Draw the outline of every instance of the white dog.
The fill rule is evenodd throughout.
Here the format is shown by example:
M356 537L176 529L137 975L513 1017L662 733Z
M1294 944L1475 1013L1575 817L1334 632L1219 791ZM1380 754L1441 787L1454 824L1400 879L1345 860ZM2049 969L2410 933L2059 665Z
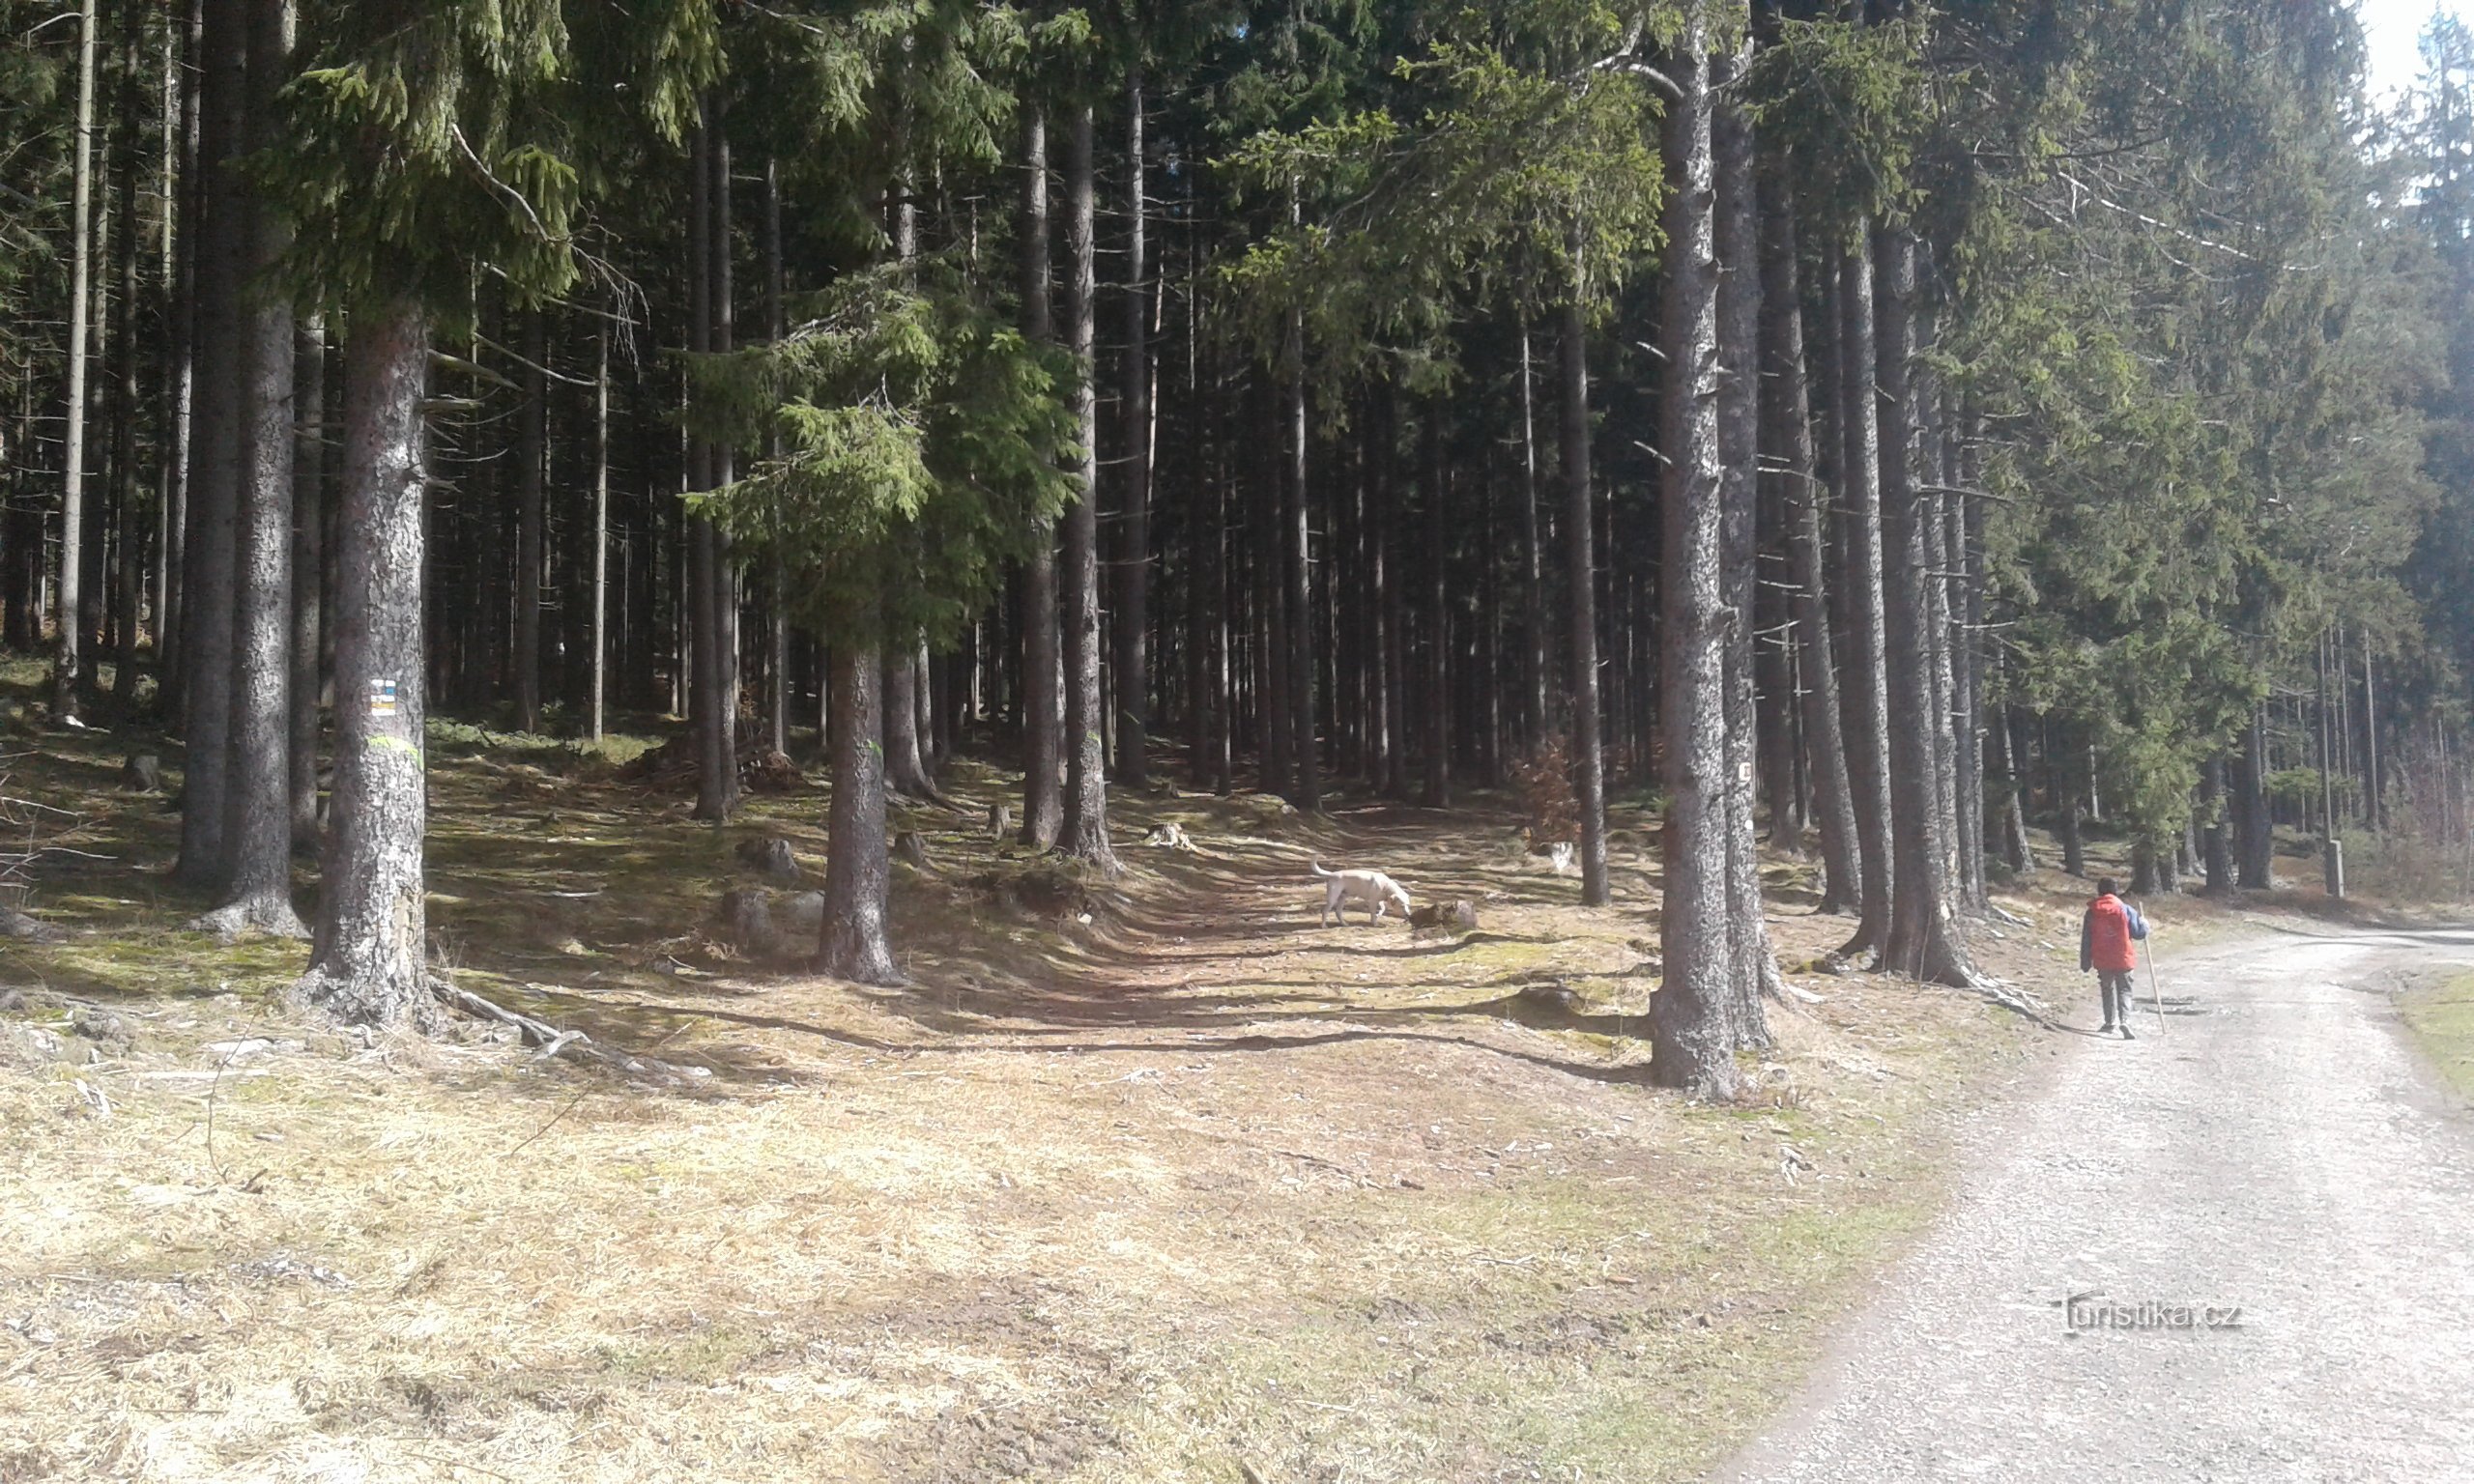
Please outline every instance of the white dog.
M1412 912L1410 899L1399 885L1383 872L1366 870L1327 870L1318 864L1313 865L1314 873L1326 881L1326 893L1320 922L1327 927L1337 918L1343 922L1346 905L1355 904L1367 908L1369 925L1380 921L1387 906L1395 907L1403 920Z

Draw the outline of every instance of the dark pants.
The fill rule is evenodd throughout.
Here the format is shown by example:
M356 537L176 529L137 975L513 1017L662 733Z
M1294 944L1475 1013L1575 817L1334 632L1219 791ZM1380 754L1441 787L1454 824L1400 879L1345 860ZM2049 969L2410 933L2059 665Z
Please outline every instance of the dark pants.
M2104 1006L2104 1023L2109 1029L2118 1023L2126 1025L2131 1017L2134 977L2132 971L2099 971Z

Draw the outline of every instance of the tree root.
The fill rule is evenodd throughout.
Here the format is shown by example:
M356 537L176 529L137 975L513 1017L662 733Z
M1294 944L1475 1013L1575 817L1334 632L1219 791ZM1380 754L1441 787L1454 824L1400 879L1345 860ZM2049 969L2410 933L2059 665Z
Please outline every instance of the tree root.
M698 1079L710 1076L709 1069L677 1065L604 1046L580 1030L564 1029L511 1010L434 977L429 983L430 994L447 1008L517 1028L525 1043L536 1048L535 1061L563 1056L590 1062L630 1076L667 1081Z

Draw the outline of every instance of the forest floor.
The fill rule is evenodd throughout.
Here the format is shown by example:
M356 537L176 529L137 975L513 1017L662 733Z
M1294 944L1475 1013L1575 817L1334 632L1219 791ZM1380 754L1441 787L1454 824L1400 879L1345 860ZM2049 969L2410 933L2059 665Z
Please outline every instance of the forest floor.
M1750 1095L1737 1106L1695 1106L1648 1086L1641 1024L1655 979L1656 837L1637 806L1618 813L1615 909L1596 911L1518 843L1510 801L1483 795L1445 813L1342 796L1311 820L1261 797L1118 790L1111 804L1124 878L1093 886L989 839L976 811L1018 780L964 763L946 781L967 812L902 806L931 866L898 868L894 914L906 988L867 990L734 956L713 916L743 840L778 833L821 866L823 789L755 797L727 830L689 822L686 800L566 745L433 728L434 952L466 987L659 1061L641 1078L533 1053L473 1022L437 1041L350 1038L289 1016L275 997L305 958L293 942L221 943L181 926L199 909L164 882L178 829L159 800L115 791L128 738L15 728L0 748L0 785L16 836L51 847L30 906L70 936L0 952L0 1477L275 1480L1410 1480L1693 1478L1784 1401L1874 1273L1941 1208L1953 1137L2083 1042L1971 994L1818 967L1852 925L1812 915L1809 867L1770 864L1771 928L1792 979L1820 999L1770 1008L1776 1049L1744 1059ZM2074 928L2085 884L2048 873L1999 897L2023 925L1973 928L1979 962L2086 1029ZM1389 870L1421 900L1475 900L1476 933L1318 926L1313 859ZM2241 931L2239 913L2178 899L2154 914L2184 940ZM1135 843L1168 820L1192 833L1193 853Z

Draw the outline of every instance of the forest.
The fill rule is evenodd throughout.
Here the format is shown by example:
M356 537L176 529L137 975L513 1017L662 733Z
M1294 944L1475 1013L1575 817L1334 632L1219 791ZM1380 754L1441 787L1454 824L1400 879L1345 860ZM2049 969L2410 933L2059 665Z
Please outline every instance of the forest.
M889 801L937 801L959 758L1020 770L998 829L1097 879L1119 870L1111 790L1262 791L1310 817L1348 798L1448 811L1471 794L1517 789L1571 856L1577 901L1609 904L1608 809L1634 800L1658 817L1660 985L1648 1025L1655 1082L1725 1099L1780 989L1762 902L1762 853L1814 861L1848 960L1965 986L1991 893L2048 849L2076 874L2091 829L2126 840L2137 891L2230 894L2374 862L2443 897L2474 889L2474 37L2435 19L2416 89L2375 106L2352 9L2334 0L1136 0L1081 6L980 0L4 0L0 34L0 646L45 662L45 729L149 725L178 739L179 883L222 931L309 938L298 1001L347 1022L423 1025L437 1016L423 883L428 739L443 720L583 742L641 729L716 825L781 771L820 761L831 794L819 970L865 985L898 982Z

